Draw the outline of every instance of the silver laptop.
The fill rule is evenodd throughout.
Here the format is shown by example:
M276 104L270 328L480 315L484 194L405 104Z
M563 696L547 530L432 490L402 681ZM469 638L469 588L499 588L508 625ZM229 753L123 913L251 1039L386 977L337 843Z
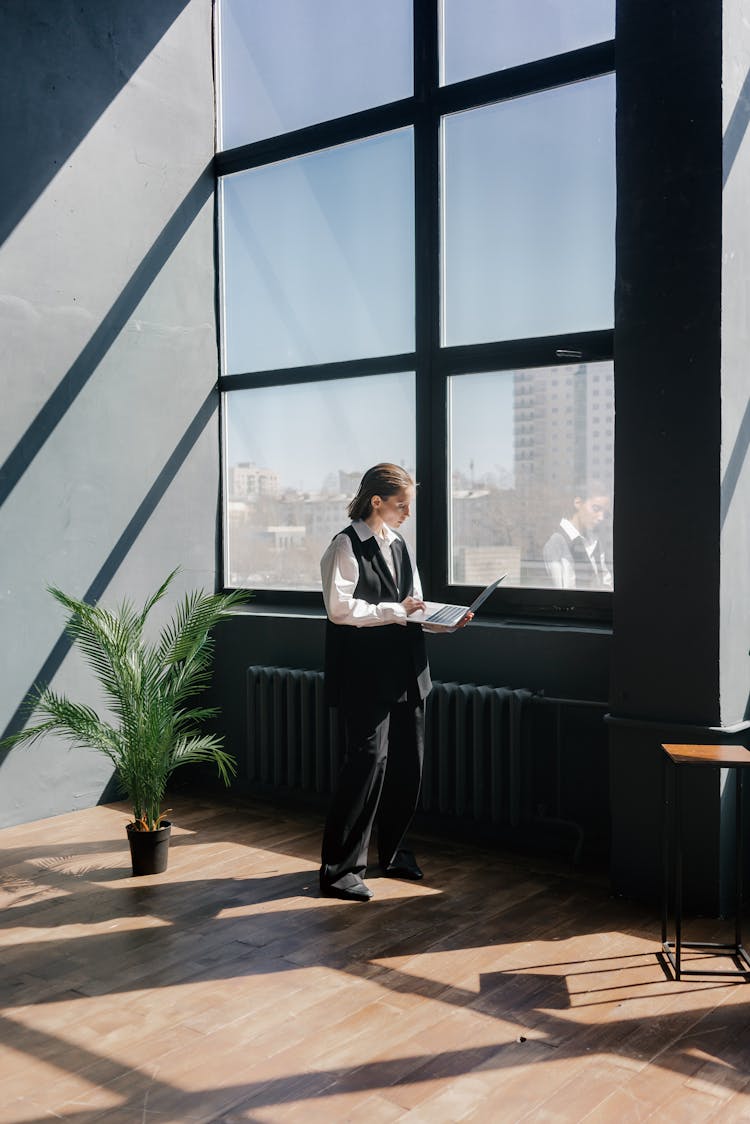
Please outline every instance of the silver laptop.
M410 614L408 618L409 622L430 624L445 627L452 627L458 624L468 612L475 613L501 582L508 576L506 572L484 589L470 606L426 602L427 610L420 610Z

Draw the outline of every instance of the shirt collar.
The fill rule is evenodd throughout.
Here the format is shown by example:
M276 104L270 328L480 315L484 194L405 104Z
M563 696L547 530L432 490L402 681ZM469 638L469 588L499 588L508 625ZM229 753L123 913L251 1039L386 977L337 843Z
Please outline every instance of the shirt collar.
M372 537L381 538L377 536L365 521L360 519L353 522L352 525L360 540L363 542ZM385 540L390 546L398 537L397 533L385 524L383 526Z
M576 527L567 519L563 518L560 523L560 527L572 542L575 538L582 537Z
M579 532L575 526L567 519L563 518L560 524L561 529L567 535L571 542L575 541L576 539L580 538L588 555L592 560L598 546L598 540L596 537L592 538L587 538Z

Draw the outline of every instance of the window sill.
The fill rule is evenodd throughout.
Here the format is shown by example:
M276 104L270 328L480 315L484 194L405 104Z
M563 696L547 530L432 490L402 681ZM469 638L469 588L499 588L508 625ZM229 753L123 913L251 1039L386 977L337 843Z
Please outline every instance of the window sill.
M543 617L536 618L495 615L478 617L472 624L472 629L507 630L521 630L601 635L612 635L612 623L581 620L562 620ZM234 607L231 614L238 617L289 618L304 620L325 620L325 613L322 608L265 603Z

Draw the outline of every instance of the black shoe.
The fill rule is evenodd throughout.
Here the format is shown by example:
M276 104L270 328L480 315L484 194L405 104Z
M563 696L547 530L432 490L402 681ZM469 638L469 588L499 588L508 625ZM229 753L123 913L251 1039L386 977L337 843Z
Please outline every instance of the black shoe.
M332 884L321 882L320 887L321 896L345 900L367 902L373 897L373 892L364 882L360 876L353 873L343 875Z
M416 881L423 879L423 873L418 865L412 852L405 850L398 850L388 864L383 868L383 874L387 877Z

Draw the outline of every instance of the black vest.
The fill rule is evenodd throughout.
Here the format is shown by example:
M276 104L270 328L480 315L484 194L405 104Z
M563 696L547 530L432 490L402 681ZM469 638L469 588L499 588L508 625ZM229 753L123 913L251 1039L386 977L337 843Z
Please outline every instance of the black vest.
M326 700L330 706L357 710L373 698L391 702L423 699L432 687L423 632L419 624L395 624L360 627L333 624L329 619L326 624L325 677ZM374 535L362 542L352 526L343 531L349 538L360 570L354 596L371 604L402 601L413 592L413 573L407 548L400 534L392 544L392 553L397 579L395 583Z
M602 588L601 576L596 563L588 553L584 540L580 535L569 542L569 547L576 577L576 589L595 588ZM597 542L595 550L600 549Z

